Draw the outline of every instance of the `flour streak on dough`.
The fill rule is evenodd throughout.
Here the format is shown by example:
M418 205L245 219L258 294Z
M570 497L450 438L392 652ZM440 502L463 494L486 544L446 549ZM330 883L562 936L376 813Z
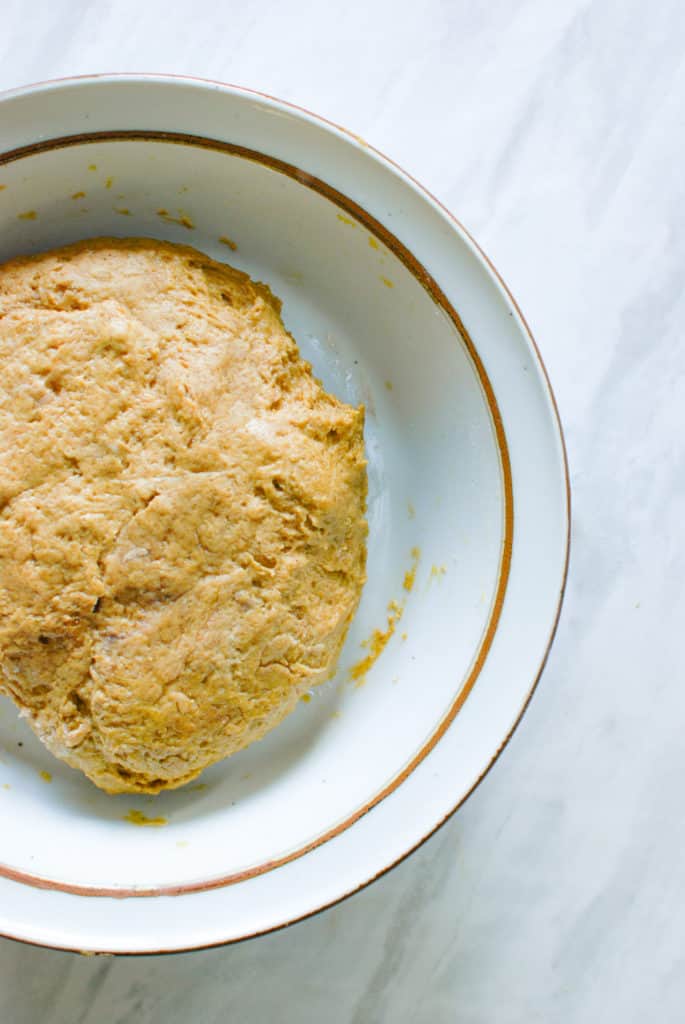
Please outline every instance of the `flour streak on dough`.
M191 248L148 240L97 239L0 266L0 689L11 696L48 748L108 792L154 792L186 783L207 766L256 741L294 709L303 693L331 676L364 583L366 548L366 467L363 444L363 409L352 409L324 391L280 321L280 304L263 285Z

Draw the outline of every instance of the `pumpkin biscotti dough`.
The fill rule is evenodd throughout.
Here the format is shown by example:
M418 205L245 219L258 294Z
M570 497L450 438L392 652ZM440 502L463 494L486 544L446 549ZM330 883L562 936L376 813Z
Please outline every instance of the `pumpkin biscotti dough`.
M367 485L363 443L363 410L349 407L324 391L280 321L280 304L265 286L193 249L151 240L95 239L3 265L0 275L0 689L14 700L47 748L109 792L155 792L187 783L206 766L255 742L290 713L305 690L331 676L365 579Z

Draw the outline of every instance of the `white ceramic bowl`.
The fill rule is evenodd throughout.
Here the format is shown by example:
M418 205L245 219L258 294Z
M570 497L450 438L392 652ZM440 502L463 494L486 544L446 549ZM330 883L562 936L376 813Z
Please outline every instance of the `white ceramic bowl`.
M186 79L110 76L36 85L0 97L0 259L96 235L145 235L189 243L266 281L283 300L285 321L326 386L348 400L366 403L370 485L368 582L336 676L263 742L204 773L202 783L156 797L107 796L43 750L6 700L0 704L0 933L62 948L122 952L170 951L218 944L268 931L321 909L366 884L410 852L459 806L496 759L531 696L550 645L560 607L568 555L568 484L562 438L551 392L532 338L511 296L468 234L422 188L363 141L297 108L241 89ZM395 631L359 686L349 670L370 652L360 645L376 631L389 632L389 608ZM126 819L131 809L168 822L162 827L137 827Z

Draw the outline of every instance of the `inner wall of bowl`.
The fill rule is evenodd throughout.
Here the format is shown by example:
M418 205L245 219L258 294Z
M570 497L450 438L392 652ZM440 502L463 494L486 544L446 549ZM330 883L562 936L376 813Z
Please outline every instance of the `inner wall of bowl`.
M484 636L498 580L503 529L501 468L490 413L470 357L454 325L392 252L347 211L295 179L246 158L191 146L143 140L89 143L31 155L0 168L0 260L98 235L149 236L190 244L265 281L283 301L283 319L326 387L348 402L365 403L370 492L368 580L335 680L317 689L281 727L252 748L206 771L196 784L156 797L108 796L45 752L8 701L0 701L0 862L8 868L74 885L130 888L181 885L253 869L298 850L354 815L397 777L434 734L457 697ZM389 634L388 605L395 601L403 612L379 659L361 680L351 679L351 670L370 650L364 645L376 630ZM124 820L131 810L168 821L164 828L139 828ZM35 820L51 841L37 846ZM414 587L405 588L405 575L416 566Z

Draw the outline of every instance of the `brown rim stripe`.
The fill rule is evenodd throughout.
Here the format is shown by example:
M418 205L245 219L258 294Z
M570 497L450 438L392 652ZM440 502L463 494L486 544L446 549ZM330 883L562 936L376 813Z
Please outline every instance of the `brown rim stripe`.
M481 360L461 319L435 280L399 239L353 200L318 178L278 158L238 145L189 134L146 130L113 130L58 137L42 141L0 154L0 166L40 153L95 142L126 141L154 141L192 146L222 152L258 163L287 176L322 195L350 214L386 245L447 315L456 328L468 352L484 393L492 421L500 457L504 497L504 531L497 587L489 619L476 656L458 695L435 732L399 774L370 800L340 823L298 849L280 857L231 875L194 883L148 888L112 888L75 885L28 874L0 864L0 876L39 888L64 892L76 895L122 898L146 896L173 896L202 892L248 880L293 861L341 834L401 785L437 744L450 726L471 692L487 658L499 623L510 572L514 524L513 486L508 448L502 419L493 389ZM493 759L492 764L508 740L508 736Z

